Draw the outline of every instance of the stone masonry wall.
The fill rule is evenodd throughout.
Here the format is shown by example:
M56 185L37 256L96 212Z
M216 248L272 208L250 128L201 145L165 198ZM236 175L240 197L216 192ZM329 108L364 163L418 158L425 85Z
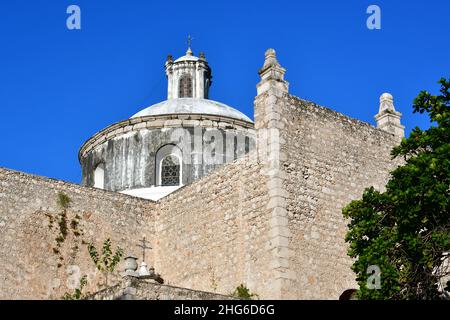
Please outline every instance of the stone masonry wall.
M350 269L352 262L347 255L347 245L344 240L347 224L342 215L342 208L352 200L360 198L365 187L373 186L379 190L383 189L389 177L389 172L400 162L391 160L390 153L392 147L398 143L399 139L391 134L380 130L366 123L350 118L331 110L286 94L276 99L280 117L280 166L284 173L283 187L286 196L285 207L287 211L289 231L289 257L288 261L289 277L283 288L283 298L310 299L337 299L345 289L356 288L355 275Z
M157 271L161 273L167 284L199 290L228 294L242 283L262 298L273 297L274 293L272 273L270 267L274 260L270 248L270 221L267 207L269 200L266 182L266 176L262 174L262 167L257 161L255 153L251 154L221 168L198 181L181 189L161 200L157 208L155 230L158 235L155 254L155 266Z
M92 241L98 249L105 239L111 237L114 249L118 245L125 249L125 254L133 254L139 257L138 240L145 234L152 244L154 241L153 202L97 189L82 187L78 185L17 172L0 168L0 299L59 299L66 292L73 292L72 288L79 284L79 276L88 275L88 291L95 292L104 279L97 271L88 254L86 244ZM72 201L65 215L66 223L62 222L62 209L57 205L58 191L66 194ZM67 227L66 236L61 238L63 224ZM116 275L110 279L110 285L119 279ZM122 271L124 267L120 265L117 270Z
M383 189L391 170L400 163L390 159L390 151L399 138L365 123L289 95L283 68L277 63L274 50L267 50L255 101L256 150L210 173L201 179L179 189L156 203L119 194L1 169L0 176L0 299L28 298L32 299L59 298L79 275L89 274L89 292L95 292L102 278L95 270L86 250L86 243L92 241L98 246L108 237L125 249L125 253L138 256L137 240L145 235L153 248L146 262L154 266L167 285L228 295L242 283L263 299L337 299L344 290L356 287L345 240L346 224L341 209L352 200L361 197L364 188L371 186ZM64 192L72 201L70 208L64 210L57 205L58 192ZM61 238L62 216L66 220L67 234ZM174 291L161 291L160 298L173 296ZM113 285L119 280L116 275L108 285Z
M257 132L257 152L265 167L269 197L269 207L272 227L271 232L274 264L272 273L277 291L272 297L287 299L338 299L343 290L356 287L355 276L351 269L352 260L347 256L347 246L345 239L347 224L342 215L342 208L352 200L361 197L363 190L370 185L382 190L389 177L389 173L400 162L391 160L390 151L399 141L399 137L338 113L292 96L288 94L289 83L283 79L286 71L277 60L275 50L267 49L264 64L259 71L261 79L257 86L258 95L255 99L255 128Z
M152 281L136 279L129 277L123 280L122 283L105 289L98 292L91 296L87 297L88 300L229 300L234 299L229 296L222 295L201 291L160 284Z
M222 164L236 159L254 149L254 135L253 124L221 117L202 115L184 115L180 114L145 117L123 121L107 128L86 142L81 149L79 158L83 173L83 185L94 186L95 182L94 172L98 165L102 165L104 170L104 189L114 191L120 191L129 189L150 187L160 183L156 177L159 173L157 161L157 154L162 147L169 145L177 145L184 156L185 160L182 167L182 184L186 185L214 170ZM222 136L222 150L217 150L217 157L221 156L221 162L217 164L198 163L198 156L208 153L210 146L210 140ZM188 135L183 138L187 145L178 141L180 133Z
M89 292L95 292L103 279L95 270L86 250L86 243L92 241L98 246L108 237L125 249L125 253L140 256L135 244L145 234L153 247L147 262L155 267L168 285L225 294L231 293L242 282L261 298L337 299L343 291L356 286L344 238L347 226L340 210L352 200L360 197L364 188L372 185L381 190L389 177L388 172L398 164L388 156L392 147L399 139L367 124L276 90L259 94L255 101L255 122L258 136L257 151L224 166L190 185L184 187L156 203L124 195L35 176L0 168L0 271L0 298L8 299L27 298L31 299L60 298L70 285L75 286L80 275L89 274ZM58 244L62 209L57 204L57 192L65 192L73 202L66 212L68 229L66 238ZM119 281L116 275L109 284Z
M394 136L362 122L289 95L281 90L270 89L255 99L255 124L258 136L257 151L222 167L199 180L180 189L156 203L124 195L35 176L0 168L0 256L0 299L58 299L86 273L89 277L88 291L96 292L103 277L96 272L86 250L86 243L92 241L98 246L108 237L125 249L125 253L140 256L137 246L138 240L145 234L154 249L150 251L148 261L165 280L165 284L228 295L242 282L262 299L337 299L343 291L356 285L344 238L347 226L340 210L352 200L360 197L364 188L372 185L379 189L383 188L391 171L398 163L390 160L390 149L399 141ZM67 235L61 242L61 215L63 211L57 204L58 192L65 192L73 202L66 212ZM171 297L175 292L162 290L158 297ZM110 285L119 281L117 275L111 278Z

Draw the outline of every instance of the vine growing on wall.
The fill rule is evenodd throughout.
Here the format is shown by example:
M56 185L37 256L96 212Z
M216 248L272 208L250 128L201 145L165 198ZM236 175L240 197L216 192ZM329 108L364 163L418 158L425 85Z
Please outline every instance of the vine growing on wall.
M104 241L100 254L99 252L92 242L88 244L87 248L90 256L96 267L105 277L105 286L108 286L108 275L114 272L115 269L121 260L123 253L123 249L117 246L116 250L113 254L112 248L111 250L112 244L110 237Z
M53 230L55 225L57 233L55 237L55 241L56 245L52 248L53 253L58 256L59 261L57 266L58 268L62 267L64 258L62 252L62 247L71 231L75 238L82 236L85 233L79 227L81 220L81 216L77 214L73 219L69 219L69 211L72 201L68 195L61 191L57 193L56 203L60 211L56 213L45 213L49 221L48 229ZM78 249L78 245L76 242L71 248L70 258L75 259Z
M114 272L121 259L123 255L123 249L119 247L116 248L115 252L113 252L112 247L112 242L110 238L109 238L104 241L100 252L92 243L88 243L87 246L88 252L97 269L104 275L105 279L105 286L108 287L108 275ZM80 279L78 287L72 293L66 292L62 297L63 300L78 300L83 299L89 294L83 294L83 291L87 284L88 283L86 274Z
M58 227L59 225L59 234L56 240L58 247L62 246L61 245L65 240L67 236L68 229L67 218L67 210L70 206L71 200L65 193L61 192L59 192L57 196L57 203L60 208L61 208L61 212L59 214Z
M78 300L82 299L85 295L83 295L83 291L87 284L88 283L86 274L80 280L79 285L74 291L73 293L69 293L67 292L63 295L62 299L65 300Z

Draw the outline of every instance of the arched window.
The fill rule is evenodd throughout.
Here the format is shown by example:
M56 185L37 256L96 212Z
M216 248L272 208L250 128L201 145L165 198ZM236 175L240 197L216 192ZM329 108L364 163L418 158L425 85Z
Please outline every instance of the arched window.
M204 72L204 80L205 78L204 85L204 98L207 99L208 99L209 95L209 90L211 83L211 81L209 77L207 72Z
M158 186L181 186L183 181L182 176L183 178L182 171L183 173L182 160L183 159L181 150L178 146L171 144L167 144L162 147L157 151L156 156L155 162L156 166L155 179L155 184Z
M179 81L179 98L192 97L193 97L193 90L192 79L190 75L189 74L186 74L182 75Z
M176 186L180 185L180 162L177 156L173 155L168 155L162 160L161 165L161 186Z
M104 164L102 163L98 165L94 171L94 186L95 188L104 189L104 175L105 177L104 170Z

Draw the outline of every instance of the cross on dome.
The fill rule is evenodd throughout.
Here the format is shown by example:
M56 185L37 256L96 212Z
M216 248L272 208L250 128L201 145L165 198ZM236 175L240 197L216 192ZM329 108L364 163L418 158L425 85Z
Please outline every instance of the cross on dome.
M209 95L209 90L212 80L211 70L209 66L204 53L200 53L199 57L194 56L191 48L192 42L194 38L188 35L187 40L188 49L185 55L174 60L170 54L165 65L166 73L168 81L168 100L182 98L208 99Z
M189 34L187 40L188 48L186 54L187 55L192 56L193 54L192 49L191 51L192 40L194 40L194 38L192 38Z

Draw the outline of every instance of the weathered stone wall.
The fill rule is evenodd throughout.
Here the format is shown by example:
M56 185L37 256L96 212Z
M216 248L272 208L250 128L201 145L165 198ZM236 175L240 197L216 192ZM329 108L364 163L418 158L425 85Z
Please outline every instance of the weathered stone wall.
M152 281L138 279L127 277L122 282L122 283L105 289L91 296L87 297L87 300L231 300L231 297L214 293L183 288L156 283Z
M3 279L0 283L0 298L60 298L72 278L70 266L78 266L81 274L89 274L90 293L99 288L94 285L101 280L88 257L85 242L93 241L98 245L108 237L131 253L137 254L137 239L145 234L153 246L148 261L169 285L224 294L230 293L242 282L261 298L337 299L344 290L356 286L344 239L346 226L341 209L353 199L360 197L364 188L373 185L380 189L386 184L389 171L396 165L388 154L398 139L365 123L344 116L336 112L296 98L278 89L259 94L255 101L255 123L258 137L257 150L180 189L157 203L8 170L0 169L0 254L4 257L0 262ZM59 224L62 210L57 204L57 193L63 191L73 200L67 212L68 235L58 248ZM155 298L172 297L173 291L163 293L158 289ZM75 229L70 223L79 218Z
M0 299L59 299L66 292L74 292L70 288L78 285L79 277L85 274L88 275L88 290L93 293L99 288L96 284L104 281L103 277L96 270L88 254L86 243L93 242L98 249L106 238L111 238L114 248L118 245L125 249L125 253L139 256L138 239L144 235L154 243L153 202L139 199L116 193L95 189L0 168ZM63 209L57 204L58 192L64 192L71 200L70 206L65 212L66 223L62 222ZM64 224L68 228L63 237L61 228ZM110 279L110 285L118 279L116 275ZM118 271L124 270L120 264Z
M169 145L178 145L183 156L182 179L181 184L186 185L206 175L221 165L234 160L254 149L255 140L253 124L229 118L209 115L179 115L147 116L120 122L103 130L86 142L80 150L79 157L83 174L83 185L94 186L95 169L101 164L104 169L104 189L114 191L120 191L138 188L145 188L160 184L156 176L158 172L157 153L163 147ZM216 162L205 161L206 155L210 156L213 150ZM214 140L223 141L220 145Z
M152 246L147 262L155 267L168 285L228 295L242 282L261 298L337 299L344 290L356 286L345 241L346 223L340 210L353 199L360 197L364 188L372 185L382 190L388 178L388 172L398 163L390 160L389 152L399 139L358 120L351 119L333 111L291 96L282 90L269 90L255 99L255 123L258 137L257 150L244 157L222 167L155 203L120 194L6 170L0 169L0 265L2 277L0 281L0 298L60 298L77 275L89 274L89 292L95 292L102 278L95 270L86 250L86 243L92 241L98 246L109 236L127 252L138 256L137 240L146 234ZM65 192L73 202L66 212L68 231L64 240L60 242L62 209L57 204L57 192ZM179 294L160 288L152 295L141 298L169 298ZM119 280L115 275L110 284Z
M267 208L269 200L266 178L254 152L211 173L199 181L185 187L156 203L98 189L90 188L4 169L0 169L0 226L2 230L0 255L7 257L0 262L4 279L0 284L1 298L30 298L34 299L59 298L69 290L70 279L78 279L70 284L76 286L80 275L89 274L88 292L94 292L100 288L94 285L104 279L95 270L86 250L86 243L92 241L98 246L108 237L125 249L125 253L140 256L136 243L145 234L153 248L148 256L148 263L155 266L157 272L161 274L166 284L198 290L213 291L227 295L243 282L261 297L273 297L274 288L271 267L274 263L270 240L271 226ZM59 248L57 239L60 234L59 220L62 210L57 204L57 194L61 191L68 195L72 202L66 213L68 228L67 236ZM78 216L80 221L74 230L70 225ZM114 283L118 280L116 275L109 284Z
M223 167L194 183L179 190L160 201L156 213L155 231L158 235L155 253L155 262L156 270L161 273L168 284L194 289L228 294L242 283L263 298L273 296L273 280L271 268L273 257L269 247L271 226L267 207L269 200L266 176L261 172L262 168L258 162L254 152L247 156Z
M58 298L67 290L68 266L79 266L81 274L91 274L94 269L86 250L86 242L93 241L98 245L109 236L129 253L137 254L137 239L146 235L153 247L147 262L160 273L166 284L228 295L242 282L262 299L337 299L342 292L356 286L345 241L346 225L341 209L352 200L361 196L365 187L373 186L382 190L389 177L389 172L400 162L391 160L390 151L399 138L370 125L289 95L283 69L277 61L273 50L267 50L255 101L256 150L212 172L155 203L118 194L0 169L0 250L1 258L0 298ZM116 134L121 135L125 129L112 126L106 136L100 133L82 148L81 156L85 157ZM65 192L73 201L70 208L63 211L56 203L58 191ZM174 291L160 287L155 294L147 295L142 291L142 298L174 297ZM60 239L63 212L69 227L64 240ZM132 131L139 128L148 130L146 122L142 119L127 128ZM98 282L100 277L94 274L88 281L92 284ZM116 296L106 289L104 298Z
M352 262L347 255L347 245L344 240L347 222L343 219L342 210L350 201L361 197L363 191L366 187L373 186L379 190L383 189L389 177L389 172L400 162L391 160L390 152L400 139L391 134L380 130L366 123L350 118L331 110L286 94L276 98L276 105L279 111L280 145L280 168L284 172L283 186L288 222L288 259L286 267L289 271L283 290L283 298L318 299L337 299L342 292L350 288L356 288L355 275L350 269Z

